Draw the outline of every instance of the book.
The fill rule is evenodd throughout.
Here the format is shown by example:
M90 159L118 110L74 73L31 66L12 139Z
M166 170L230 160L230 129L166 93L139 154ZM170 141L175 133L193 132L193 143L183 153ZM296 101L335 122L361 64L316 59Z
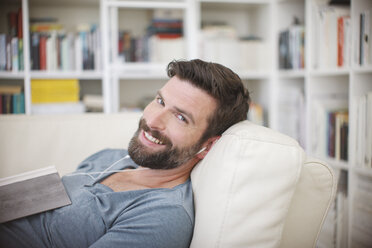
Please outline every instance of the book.
M369 39L370 27L370 11L368 10L364 10L360 15L360 28L359 26L360 31L359 50L359 64L361 65L365 65L369 63L369 49L370 43Z
M39 69L42 70L46 70L47 68L46 47L48 36L46 35L41 35L40 37L39 52L39 56L34 58L37 59L38 59L39 63L38 61Z
M25 113L24 100L24 94L22 91L22 86L18 85L0 85L0 114L10 114L15 113L20 114Z
M287 29L279 33L279 69L299 69L304 68L305 60L304 56L305 56L304 52L305 38L305 31L304 26L298 25L292 25Z
M58 173L54 166L47 167L13 176L0 179L0 223L2 223L20 218L71 204L70 198L65 190L64 186Z
M6 34L0 34L0 70L6 70L7 66L6 54L7 52L7 38Z
M311 131L312 135L311 144L311 148L312 153L324 158L329 157L335 157L336 153L336 149L341 149L341 144L342 143L336 144L336 135L340 130L342 126L340 121L339 130L336 130L336 119L332 123L332 117L336 118L337 112L338 113L345 113L348 108L348 101L346 95L342 94L320 94L315 96L311 107L311 113L314 124ZM347 145L347 137L343 136L343 141L346 142L342 145L343 149L346 153L348 148L343 146ZM345 136L345 131L347 131L347 127L345 126L343 131ZM341 142L341 136L339 136L339 141Z
M47 103L68 102L74 102L74 103L78 102L80 89L79 82L77 79L31 79L31 87L32 95L31 97L32 103Z
M85 107L88 112L102 112L104 103L103 102L103 97L100 95L99 95L88 94L83 96L83 103Z
M337 35L338 41L337 48L338 46L337 60L337 64L340 68L346 65L349 65L349 57L348 59L349 49L350 45L348 37L350 36L350 16L342 16L337 19L338 24L338 28Z
M12 69L13 71L17 71L19 70L18 53L19 55L18 48L18 39L17 37L13 37L11 41L12 60Z
M340 17L345 16L350 16L350 7L341 6L332 6L321 4L319 4L316 9L315 14L316 15L315 22L315 30L314 41L315 47L314 51L317 51L314 55L314 68L335 68L339 66L338 56L339 50L339 45L338 34L340 30L339 27L340 23L338 22ZM347 22L346 25L350 25Z

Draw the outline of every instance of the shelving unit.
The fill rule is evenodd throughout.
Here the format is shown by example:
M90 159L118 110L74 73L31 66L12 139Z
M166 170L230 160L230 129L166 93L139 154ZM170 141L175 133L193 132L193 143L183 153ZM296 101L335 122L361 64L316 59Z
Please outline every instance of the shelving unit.
M33 113L31 98L31 79L69 79L73 78L79 80L81 85L86 85L80 88L88 88L88 92L91 91L102 93L102 89L97 90L95 89L91 90L92 87L85 86L92 82L95 88L97 81L102 86L103 70L84 70L76 69L63 71L61 70L31 70L30 26L29 17L38 18L52 17L57 19L63 26L64 32L76 32L76 26L80 24L94 24L99 25L99 1L52 1L54 2L39 0L21 0L19 1L3 1L1 2L3 16L2 23L3 24L0 28L0 33L7 33L7 24L8 26L7 13L10 11L15 11L22 6L22 11L23 21L22 25L23 29L23 50L24 70L16 72L12 71L0 71L0 84L12 84L13 79L18 79L23 81L23 86L25 98L25 111L28 115Z
M213 54L205 50L212 45L225 47L224 56L219 62L231 66L240 76L251 92L253 102L260 105L264 111L264 124L294 137L305 147L308 154L328 162L343 179L342 183L345 187L339 193L342 200L338 200L338 208L344 202L343 210L348 212L341 217L337 218L337 204L332 214L336 219L331 225L332 236L328 238L326 230L319 243L319 247L353 247L360 245L357 240L360 232L355 231L358 224L360 208L358 204L361 194L365 197L370 195L360 191L360 182L370 193L372 189L372 169L358 166L359 157L356 146L360 143L358 123L357 99L372 90L372 58L363 66L359 65L358 56L358 38L353 38L350 42L350 63L342 67L334 66L320 66L319 57L326 54L319 54L319 45L318 6L326 4L328 0L151 0L144 1L126 0L96 0L60 1L31 0L11 1L1 3L0 14L23 7L24 53L24 71L14 72L0 71L0 84L7 82L24 86L26 114L32 114L31 93L31 79L60 79L75 78L79 79L82 92L103 96L105 113L118 112L133 106L144 105L167 80L165 69L168 61L156 62L122 62L118 57L118 30L130 30L135 36L144 35L156 9L176 9L182 11L184 48L184 59L202 58L209 60ZM67 30L75 31L77 23L97 24L101 31L102 68L91 71L78 70L62 71L36 71L30 69L30 60L29 17L57 17ZM317 104L325 99L344 96L345 105L349 115L347 161L331 158L326 154L324 141L326 133L319 139L319 119L315 112ZM305 26L304 68L288 69L280 69L280 51L279 39L280 33L293 25L295 16L301 26ZM228 26L227 32L236 31L235 38L218 44L205 43L205 25L222 22ZM359 37L360 13L366 10L372 11L372 0L350 0L349 11L352 37ZM252 38L260 38L261 53L243 52L232 49L231 44L238 46ZM6 32L6 19L1 19L0 32ZM238 63L238 59L246 59L245 67ZM372 204L364 206L372 212ZM320 242L328 239L325 246ZM371 230L372 225L367 226Z

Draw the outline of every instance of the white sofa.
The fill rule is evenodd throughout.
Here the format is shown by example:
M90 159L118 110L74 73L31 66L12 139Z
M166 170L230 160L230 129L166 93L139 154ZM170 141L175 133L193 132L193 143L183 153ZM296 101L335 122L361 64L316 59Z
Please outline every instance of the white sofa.
M335 193L335 178L329 167L320 161L308 158L296 141L275 131L244 121L227 130L202 162L193 170L191 179L193 184L196 216L193 240L190 246L195 248L218 247L236 248L241 247L315 247L317 237L324 219ZM130 139L137 128L141 113L108 114L97 114L46 116L0 116L0 178L54 164L61 175L73 171L77 164L92 153L105 148L126 148Z

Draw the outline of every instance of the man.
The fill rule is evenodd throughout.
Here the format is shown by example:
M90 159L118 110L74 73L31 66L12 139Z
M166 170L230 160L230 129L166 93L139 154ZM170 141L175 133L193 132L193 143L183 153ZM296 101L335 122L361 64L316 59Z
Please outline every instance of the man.
M168 75L171 79L158 92L154 100L145 108L137 131L130 142L128 152L121 150L104 150L93 155L81 163L75 172L63 177L63 182L73 204L68 206L23 218L0 225L0 247L7 247L178 247L188 247L192 237L194 218L191 182L189 177L194 166L204 157L227 128L238 122L246 119L249 103L249 95L238 76L229 69L218 64L204 62L200 60L170 62L168 66Z

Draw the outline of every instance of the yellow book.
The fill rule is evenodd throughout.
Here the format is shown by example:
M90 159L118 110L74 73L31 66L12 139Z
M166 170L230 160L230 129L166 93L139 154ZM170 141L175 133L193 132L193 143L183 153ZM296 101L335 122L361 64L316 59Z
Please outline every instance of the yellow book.
M32 103L46 103L69 102L79 102L79 94L80 90L79 83L77 79L32 79L31 82L31 87Z

